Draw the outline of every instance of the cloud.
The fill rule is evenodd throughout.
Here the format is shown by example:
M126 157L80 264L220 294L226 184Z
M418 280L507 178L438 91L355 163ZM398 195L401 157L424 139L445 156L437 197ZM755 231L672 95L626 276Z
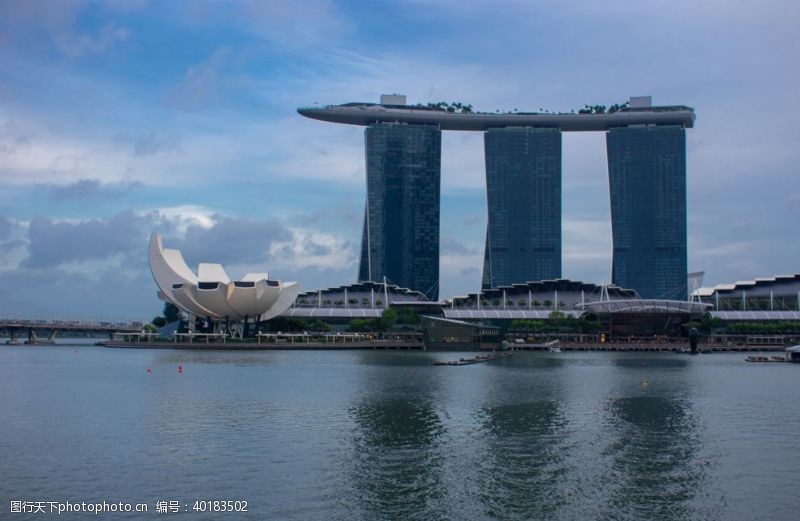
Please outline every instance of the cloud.
M175 134L164 134L160 132L150 131L150 132L127 138L121 137L122 141L130 141L133 154L137 156L143 156L169 152L179 152L181 149L181 137Z
M80 18L89 2L81 0L54 2L46 0L8 0L0 4L0 26L4 31L5 37L20 47L41 48L44 42L52 46L66 56L74 58L90 54L98 54L104 52L117 45L126 42L130 36L130 30L112 20L92 31L81 28ZM110 1L109 6L113 12L114 3Z
M224 23L232 24L243 28L251 35L257 38L279 46L284 50L295 51L303 51L313 47L327 44L333 39L338 39L346 35L352 28L348 19L339 12L336 2L329 0L306 0L302 2L296 2L289 0L265 1L255 0L242 0L234 3L193 2L181 4L183 11L179 16L201 26Z
M13 228L13 224L10 220L3 216L0 216L0 241L7 239L10 235Z
M244 58L229 47L223 46L213 51L208 58L203 61L188 67L182 79L167 96L167 102L171 107L183 110L196 110L225 101L230 96L234 94L233 90L239 89L248 83L248 76L240 70Z
M11 233L20 226L4 217L0 221L1 244L10 245L13 238L15 245L22 245L26 254L17 265L21 269L57 268L89 275L96 271L120 270L147 271L146 247L149 234L155 230L163 235L166 247L181 250L188 264L193 267L202 262L221 263L234 269L273 270L300 270L304 269L327 270L349 269L356 263L357 251L353 242L328 233L288 226L274 219L259 220L229 216L194 207L178 207L140 212L126 210L108 218L73 221L57 221L43 217L34 218L21 233Z
M0 314L7 317L42 318L58 318L62 319L77 318L131 319L148 320L160 312L163 305L156 297L156 289L149 274L145 271L138 271L134 273L114 271L101 271L94 274L70 273L58 268L22 268L0 273L0 284L4 289L4 298L0 300Z
M0 313L70 315L98 313L101 309L103 315L118 314L132 319L158 312L160 304L155 297L156 288L150 276L147 261L147 238L154 229L164 234L164 246L181 250L188 264L194 269L199 262L223 263L231 278L241 277L244 273L268 271L274 277L284 280L300 280L306 288L353 282L357 252L353 242L328 233L288 226L274 219L258 220L227 216L199 207L186 206L144 211L126 210L110 217L84 220L57 220L39 216L24 224L0 215L0 282L4 288L4 299L0 299ZM77 295L81 296L75 303L69 303Z
M440 241L440 250L442 254L465 255L473 255L480 252L475 248L469 246L451 237L443 236Z
M280 242L272 246L270 253L270 259L276 267L287 269L307 268L311 267L338 270L355 266L358 251L354 242L331 234L308 229L292 228L292 236L291 241Z
M212 216L213 226L192 225L187 228L184 237L171 243L173 248L181 249L188 263L193 264L201 262L213 262L225 264L267 262L269 250L275 242L289 241L294 237L287 227L274 220L260 221L244 218L235 218L216 214Z
M27 243L25 239L27 232L25 224L19 222L0 215L0 272L10 271L16 269L19 265L21 261L27 254Z
M77 223L63 222L55 222L49 218L39 217L32 220L28 229L29 255L23 262L23 267L34 268L43 268L56 266L67 262L106 258L115 254L130 254L143 246L146 238L147 221L130 210L116 215L108 220L94 219Z
M143 183L137 181L113 183L104 183L97 179L83 179L67 185L45 187L49 192L51 198L57 201L78 201L85 202L102 200L112 198L128 197L133 195L144 187Z

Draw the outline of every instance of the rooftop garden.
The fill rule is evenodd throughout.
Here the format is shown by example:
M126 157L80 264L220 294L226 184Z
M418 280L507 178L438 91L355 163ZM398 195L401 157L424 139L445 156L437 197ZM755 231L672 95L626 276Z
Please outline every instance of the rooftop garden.
M453 113L471 114L476 113L490 113L475 111L472 105L459 102L449 102L441 101L424 104L409 105L410 108L432 110ZM629 104L628 101L620 104L616 103L608 107L604 105L587 105L577 111L578 114L612 114L628 108ZM557 112L548 110L540 107L538 112L521 112L515 108L512 110L504 110L498 109L493 113L500 114L516 114L525 115L548 114L568 114L565 112ZM575 110L568 112L574 114Z
M578 114L582 115L597 114L613 114L618 112L641 111L664 112L680 110L694 111L689 107L680 105L672 106L657 106L637 108L630 108L629 102L615 103L609 106L599 104L587 105L577 111L573 109L568 112L556 111L541 108L537 111L521 111L516 108L512 109L497 109L491 112L475 110L471 104L459 102L450 102L441 101L406 105L386 105L390 108L425 110L458 114L496 114L539 115L543 114L558 115ZM339 105L329 105L323 108L366 106L374 106L380 104L369 102L352 102Z
M624 109L627 109L629 105L629 102L625 102L621 104L614 104L607 108L605 105L585 105L584 108L578 110L578 114L612 114Z

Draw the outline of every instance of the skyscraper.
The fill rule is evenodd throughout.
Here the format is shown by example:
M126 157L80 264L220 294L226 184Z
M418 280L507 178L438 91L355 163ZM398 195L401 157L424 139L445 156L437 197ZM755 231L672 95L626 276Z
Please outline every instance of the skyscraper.
M507 127L489 129L484 133L488 211L488 221L482 287L489 288L536 280L561 278L561 131L557 128Z
M367 199L359 271L359 281L381 281L385 277L394 284L423 292L429 299L438 300L439 262L441 133L437 126L388 123L373 123L365 129L367 185Z
M619 286L636 290L642 298L672 299L685 300L687 296L686 162L685 157L685 130L682 126L672 125L659 126L650 125L613 128L607 132L607 150L610 190L613 243L612 282Z
M685 129L694 127L694 109L681 105L653 106L651 96L631 97L627 104L570 113L534 112L480 113L461 103L407 104L405 95L382 95L380 103L360 102L298 108L298 113L311 119L366 127L368 189L358 280L379 281L385 276L394 283L421 291L434 299L438 293L439 192L441 130L485 132L488 215L482 284L485 288L561 277L561 132L606 131L611 194L614 259L611 279L619 286L636 289L643 298L686 298L686 192Z

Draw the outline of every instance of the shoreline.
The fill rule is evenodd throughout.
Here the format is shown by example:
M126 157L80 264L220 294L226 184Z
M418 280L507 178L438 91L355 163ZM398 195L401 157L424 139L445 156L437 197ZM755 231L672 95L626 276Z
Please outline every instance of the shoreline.
M407 350L436 352L459 351L485 352L491 349L479 349L426 349L422 343L414 342L380 341L350 342L263 343L251 342L234 343L212 342L183 342L163 341L139 342L105 341L94 344L104 347L122 349L178 349L201 350L241 350L280 351L303 350L339 351L346 350ZM689 353L689 346L685 344L621 344L561 344L557 346L562 352L579 351L641 352L666 352ZM749 352L784 352L787 346L760 345L728 346L710 344L698 346L699 352L705 353L726 352L730 353ZM536 351L549 352L552 346L540 344L519 344L508 347L513 351Z

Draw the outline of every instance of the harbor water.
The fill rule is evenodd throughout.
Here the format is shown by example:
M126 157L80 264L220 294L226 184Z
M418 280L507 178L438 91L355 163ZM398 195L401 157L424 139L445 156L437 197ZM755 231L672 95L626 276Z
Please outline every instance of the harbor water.
M456 359L467 354L397 351L259 352L108 349L78 342L53 346L0 346L0 519L40 519L48 516L11 512L11 501L146 503L149 513L105 513L98 519L153 519L158 502L173 502L180 510L161 517L188 519L609 519L796 520L800 501L795 489L800 470L800 364L747 364L742 354L707 354L575 352L571 353L519 352L510 357L479 364L456 367L431 365L435 360ZM244 501L247 511L216 513L194 508L203 501Z

